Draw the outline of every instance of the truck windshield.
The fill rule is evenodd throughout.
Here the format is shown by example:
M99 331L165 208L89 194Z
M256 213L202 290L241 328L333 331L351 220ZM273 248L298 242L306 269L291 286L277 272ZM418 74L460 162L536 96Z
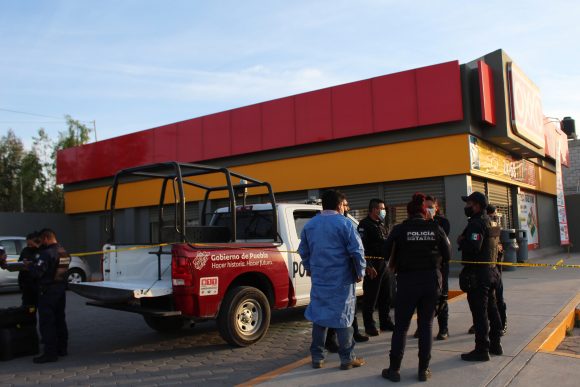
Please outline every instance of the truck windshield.
M236 220L237 226L237 234L236 239L248 240L269 239L274 239L273 230L273 217L272 210L241 210L237 212ZM211 224L212 226L231 227L231 212L219 212L214 214Z

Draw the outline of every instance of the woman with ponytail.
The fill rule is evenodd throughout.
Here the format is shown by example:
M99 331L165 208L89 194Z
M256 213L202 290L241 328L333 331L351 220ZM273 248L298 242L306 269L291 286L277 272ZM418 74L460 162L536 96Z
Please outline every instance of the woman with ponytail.
M396 382L400 381L400 368L404 353L407 333L414 312L417 308L419 333L419 366L418 377L420 381L425 381L431 377L429 366L431 355L432 339L432 328L435 311L441 290L442 279L441 274L442 263L450 260L450 243L443 229L434 222L428 220L424 193L415 193L407 206L408 219L393 228L385 243L386 256L390 256L389 268L396 273L397 283L397 296L395 304L395 327L392 338L390 356L390 366L382 371L382 376L387 379Z

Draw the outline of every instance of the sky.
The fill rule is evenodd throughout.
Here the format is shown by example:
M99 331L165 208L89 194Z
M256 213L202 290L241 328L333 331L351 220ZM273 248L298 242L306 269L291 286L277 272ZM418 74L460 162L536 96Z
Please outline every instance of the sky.
M501 47L540 89L545 115L554 117L572 116L580 121L580 22L580 2L555 0L549 1L386 1L370 0L348 1L292 1L98 0L0 0L0 137L12 129L29 147L33 137L42 126L53 139L66 129L63 116L68 114L92 127L95 121L97 139L101 140L250 104L348 82L453 60L466 63Z

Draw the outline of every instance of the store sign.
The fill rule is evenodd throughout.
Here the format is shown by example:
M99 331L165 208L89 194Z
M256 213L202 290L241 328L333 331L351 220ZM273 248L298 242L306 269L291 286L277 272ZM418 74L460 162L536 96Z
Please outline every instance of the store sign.
M536 200L536 195L532 193L520 192L518 195L519 223L521 228L527 232L528 245L528 249L536 249L539 245L539 237L537 213Z
M474 136L470 136L470 147L471 169L476 170L494 176L515 181L533 186L537 186L536 172L534 164L527 160L523 159L515 159L512 155L505 151L480 140Z
M544 124L545 148L545 155L555 160L559 156L562 165L569 167L569 152L567 136L560 128L559 123L551 121L545 117ZM557 152L558 141L560 145L559 155Z
M563 181L562 172L562 164L559 156L556 161L556 183L557 205L559 224L560 236L561 244L562 246L570 244L568 229L568 225L567 218L565 201ZM561 150L561 142L563 141L558 141L557 146L557 154L560 154Z
M544 119L540 91L518 67L514 63L510 62L507 66L508 85L510 108L510 116L512 131L518 136L539 148L544 148L545 144L544 131L543 125Z

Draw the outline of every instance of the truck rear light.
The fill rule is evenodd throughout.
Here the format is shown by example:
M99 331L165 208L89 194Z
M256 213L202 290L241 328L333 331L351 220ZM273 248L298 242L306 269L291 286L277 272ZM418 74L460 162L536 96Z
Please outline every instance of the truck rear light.
M172 282L173 286L183 286L185 285L185 281L186 280L182 279L173 278Z

